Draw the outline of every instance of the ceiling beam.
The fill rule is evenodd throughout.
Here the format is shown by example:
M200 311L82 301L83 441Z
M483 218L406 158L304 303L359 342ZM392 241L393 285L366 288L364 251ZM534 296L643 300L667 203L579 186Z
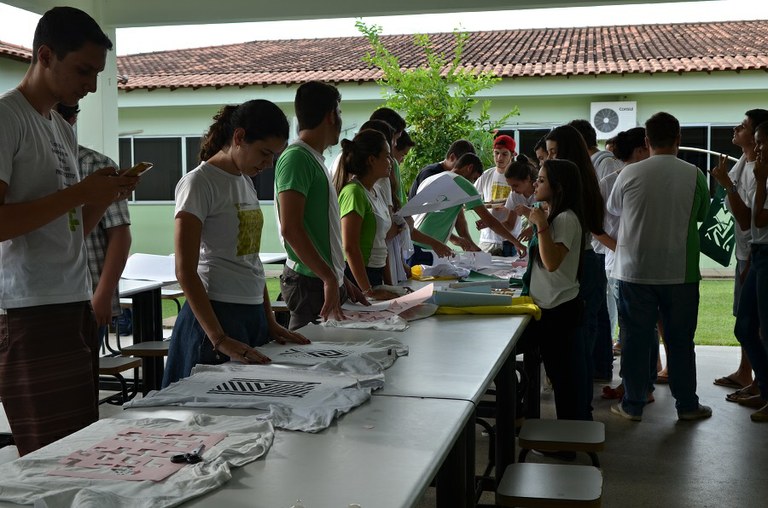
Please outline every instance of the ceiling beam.
M187 0L183 2L150 0L69 0L69 4L91 12L98 11L98 17L105 25L117 28L130 27L243 22L305 19L322 19L414 14L505 10L647 3L660 3L668 0L473 0L389 0L385 2L355 2L351 4L348 0L295 0L289 9L281 2L258 0ZM60 4L60 0L2 0L7 4L41 14L53 6Z

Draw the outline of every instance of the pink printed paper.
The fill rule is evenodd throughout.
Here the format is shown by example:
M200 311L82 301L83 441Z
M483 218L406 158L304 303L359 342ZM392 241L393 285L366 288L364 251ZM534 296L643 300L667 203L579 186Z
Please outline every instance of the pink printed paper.
M183 431L154 431L147 429L128 428L118 432L115 437L102 441L86 450L79 450L60 460L61 467L47 473L51 475L95 479L138 481L142 480L161 481L188 464L182 463L172 463L170 459L173 455L189 453L204 443L205 447L201 455L205 461L205 454L215 445L225 438L227 434Z

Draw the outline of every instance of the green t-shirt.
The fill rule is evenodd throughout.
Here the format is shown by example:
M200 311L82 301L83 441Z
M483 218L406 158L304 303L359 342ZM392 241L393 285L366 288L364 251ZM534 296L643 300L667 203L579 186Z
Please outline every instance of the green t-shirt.
M401 172L399 163L396 160L392 159L392 169L398 186L397 190L397 194L400 202L401 207L405 205L407 201L407 194L403 187Z
M348 214L353 212L358 214L363 220L360 235L360 246L364 264L368 265L376 233L376 221L372 206L363 185L356 181L354 181L345 185L339 194L338 202L339 200L340 216L343 218Z
M415 216L415 227L423 233L444 243L447 241L454 227L456 219L462 208L471 209L479 206L483 206L482 200L477 190L472 183L463 177L453 172L445 172L433 176L424 181L419 187L419 190L425 188L437 179L442 178L453 178L458 187L469 195L477 198L461 205L457 205L441 210ZM428 246L418 242L413 242L423 248L429 249Z
M292 144L281 155L275 167L275 188L276 204L279 214L279 193L290 190L300 193L306 197L303 221L304 228L316 250L329 266L334 267L338 271L333 262L332 240L338 242L340 251L341 240L331 231L329 212L330 208L329 193L330 183L325 169L308 149L300 144ZM284 242L287 256L295 271L306 276L317 277L307 266L300 262L299 258L288 243Z

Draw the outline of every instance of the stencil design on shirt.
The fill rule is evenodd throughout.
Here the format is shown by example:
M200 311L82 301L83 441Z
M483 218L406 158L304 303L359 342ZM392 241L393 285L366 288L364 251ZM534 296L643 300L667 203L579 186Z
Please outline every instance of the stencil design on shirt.
M321 384L317 382L287 381L279 380L238 378L234 378L216 386L207 393L214 394L239 395L252 396L260 396L282 398L292 397L293 398L302 398L311 392L316 387Z
M237 247L237 256L243 256L251 254L258 254L260 251L260 244L264 220L261 208L251 209L242 209L240 205L236 205L239 225Z

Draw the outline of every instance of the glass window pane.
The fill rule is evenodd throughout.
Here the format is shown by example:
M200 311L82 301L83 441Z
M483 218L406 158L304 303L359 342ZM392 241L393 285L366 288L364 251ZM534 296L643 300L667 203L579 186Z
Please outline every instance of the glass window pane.
M118 143L119 153L119 159L118 163L121 169L128 168L133 165L132 160L133 160L131 150L131 138L120 138Z
M152 162L155 166L141 178L141 182L135 192L135 200L150 200L173 201L175 187L181 176L182 171L181 150L181 138L134 138L134 160Z
M264 169L260 174L253 177L252 178L259 200L274 200L274 168Z
M707 127L701 126L695 127L681 127L681 147L687 147L703 149L708 149ZM684 150L680 150L678 157L696 166L700 169L707 170L709 157L703 153Z
M199 158L200 148L202 137L186 137L186 172L192 171L194 169L198 166L200 162Z
M551 129L531 129L527 130L519 130L519 141L518 152L526 155L534 161L538 161L534 152L535 145L541 138L549 133Z

